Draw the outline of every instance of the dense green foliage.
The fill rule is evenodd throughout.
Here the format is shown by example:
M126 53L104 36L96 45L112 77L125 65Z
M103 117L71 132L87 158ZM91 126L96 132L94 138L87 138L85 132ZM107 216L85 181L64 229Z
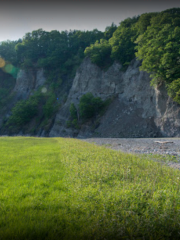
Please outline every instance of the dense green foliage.
M130 18L126 19L120 23L120 26L116 27L112 25L110 29L112 29L112 34L108 35L109 39L108 40L107 35L106 31L104 34L104 38L94 44L91 44L89 48L88 46L85 50L85 55L90 57L93 63L97 64L98 66L102 68L106 68L107 67L113 63L113 61L119 61L125 68L135 56L135 51L134 49L135 45L134 40L136 39L137 35L137 29L135 28L135 24L138 21L139 17L132 17L134 18Z
M180 103L180 78L177 79L173 81L169 84L168 85L168 92L169 96L171 96L175 102L176 101L179 105Z
M164 82L169 90L168 91L170 95L174 98L174 100L180 103L180 99L178 96L180 90L179 86L180 68L180 9L171 9L160 13L152 17L150 21L150 25L148 26L146 31L139 36L136 41L138 53L137 51L136 55L138 58L143 60L142 65L140 69L151 73L152 80L152 84L156 84Z
M66 80L73 77L76 69L84 58L84 51L86 47L98 40L104 36L102 32L95 29L92 31L80 31L76 30L72 31L63 31L61 32L54 30L50 32L47 32L41 29L36 30L26 34L25 35L22 40L2 42L0 45L0 57L4 58L5 61L12 63L16 67L27 69L33 69L44 68L47 78L51 83L56 82L60 79L62 80Z
M62 77L67 75L71 78L73 76L77 67L80 63L84 57L84 49L91 44L102 37L103 33L95 29L92 31L88 31L84 32L75 30L70 32L66 31L61 32L54 30L50 32L43 31L42 28L31 33L27 33L24 37L22 41L15 46L16 53L17 53L18 62L20 66L25 68L36 67L43 67L48 74L51 70L51 77L55 78Z
M12 110L12 114L10 118L8 120L7 125L17 126L20 127L29 122L33 117L37 115L38 111L38 102L34 99L31 98L26 101L25 100L19 101L16 105Z
M138 20L134 26L135 30L136 28L137 34L137 35L141 35L142 34L146 31L148 26L150 26L152 17L158 16L156 15L159 13L147 13L140 15L140 16Z
M97 115L102 108L103 106L103 102L101 98L99 97L94 97L92 93L86 93L88 94L84 94L80 99L79 106L79 114L82 119L85 120L89 119Z
M0 139L0 200L1 204L0 211L0 232L1 240L31 240L38 239L55 240L59 239L66 240L96 240L143 239L147 240L154 239L180 239L179 231L180 217L179 213L180 205L180 172L156 162L130 154L126 154L101 147L78 140L62 138L39 138L7 137Z
M46 123L48 118L52 120L57 109L56 107L58 98L59 106L63 103L66 94L70 87L71 80L74 76L76 69L80 64L84 57L84 51L86 47L103 37L103 33L95 29L92 31L64 31L60 32L55 30L50 32L44 31L41 29L26 34L22 40L2 42L0 45L0 56L6 64L3 68L3 72L7 67L6 81L8 81L12 74L16 78L18 68L27 70L31 70L35 73L39 68L43 68L47 79L46 83L49 89L48 94L36 94L28 100L21 101L12 109L12 114L7 123L6 126L14 130L24 126L29 122L36 116ZM1 103L1 99L4 100L4 96L10 92L4 88L1 88L4 80L0 76L0 93L4 92L0 97L0 105ZM107 30L107 34L111 34L111 29ZM58 96L62 94L64 96Z
M86 55L90 57L91 61L96 64L105 71L115 60L122 64L122 70L126 69L135 56L142 61L142 65L140 69L151 73L152 79L152 86L163 82L167 88L168 93L176 102L180 104L180 8L174 8L158 13L147 13L132 18L128 18L123 21L117 26L113 23L102 32L95 29L92 31L81 31L77 30L60 32L55 30L49 32L39 29L26 34L23 38L16 41L5 41L0 44L0 59L6 62L4 67L0 66L0 109L7 104L14 85L13 77L16 78L19 67L27 70L31 69L35 73L38 69L43 68L47 79L46 84L50 90L48 95L44 96L41 101L35 101L36 105L32 104L32 99L18 103L13 110L11 120L9 118L10 125L19 125L26 124L36 116L38 111L38 117L47 122L50 117L51 121L55 116L55 112L57 100L60 106L65 100L72 83L76 70ZM79 120L88 119L95 115L99 111L92 106L99 105L91 102L92 99L87 99L88 104L85 104L85 99L83 99L84 103L80 102L78 109L74 112L77 116L72 118L76 127ZM26 114L27 109L32 109ZM15 116L18 115L19 121ZM39 115L40 108L41 115Z
M94 44L93 42L90 46L86 47L85 52L84 50L85 56L86 56L90 57L91 61L96 64L100 67L103 68L107 68L113 63L113 59L111 57L112 46L110 45L109 40L112 36L115 31L116 31L117 27L113 22L112 25L107 27L106 28L103 37L99 40L97 40Z
M10 133L15 133L22 129L23 132L25 126L35 118L33 117L39 116L36 120L37 124L38 124L40 120L44 120L44 123L46 123L48 119L52 119L51 118L56 112L58 108L58 103L56 99L56 97L53 91L51 90L46 93L43 93L41 88L40 90L36 92L26 100L22 100L20 101L13 107L11 116L8 119L5 125L6 128L9 129ZM36 132L38 131L38 127L37 126Z
M87 122L87 121L97 117L97 116L102 114L104 109L109 105L111 99L104 101L99 97L94 97L92 93L87 93L81 96L77 109L73 103L70 106L70 119L67 123L67 126L70 127L74 127L78 129L82 123Z
M113 22L111 25L111 26L106 27L103 38L107 40L108 40L112 37L114 32L116 31L117 27Z
M12 64L16 66L18 65L18 59L16 49L16 45L21 43L23 41L20 39L17 41L9 41L11 40L4 41L0 43L0 57L4 58L5 60L10 62Z
M129 65L132 60L135 56L135 52L134 49L135 45L134 40L136 39L137 35L137 31L134 26L136 22L137 22L139 17L132 17L134 18L130 18L126 19L120 23L120 25L114 33L111 39L109 39L109 42L112 48L111 57L114 60L118 61L125 67Z
M102 67L107 67L111 65L113 61L112 60L110 57L111 51L111 46L107 40L103 39L99 40L101 41L96 41L95 43L90 45L90 47L87 47L85 51L86 56L89 56L92 62L93 63L97 64L99 67L104 68Z
M71 103L70 107L69 111L70 109L70 120L67 121L66 126L68 127L72 127L76 129L79 129L79 113L74 104L75 103Z
M179 86L180 70L180 8L174 8L158 13L147 13L140 16L126 19L120 23L120 25L114 31L110 38L102 39L86 48L85 55L90 57L93 63L96 63L99 67L104 68L110 65L114 61L119 61L123 66L122 70L126 68L135 56L142 61L142 65L140 69L151 73L152 80L151 84L154 85L164 82L167 88L169 94L174 100L180 104L180 90Z

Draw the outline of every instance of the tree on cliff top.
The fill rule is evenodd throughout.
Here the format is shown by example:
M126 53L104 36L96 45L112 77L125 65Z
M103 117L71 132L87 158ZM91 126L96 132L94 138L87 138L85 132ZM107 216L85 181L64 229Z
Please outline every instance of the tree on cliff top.
M137 45L137 51L136 55L138 59L142 60L142 65L140 69L150 73L152 78L151 84L157 84L164 81L168 89L169 94L175 99L173 100L180 102L178 99L177 94L179 91L179 87L180 67L180 14L179 16L180 8L176 11L172 10L162 12L152 17L150 21L150 25L148 26L146 31L138 37L136 41Z

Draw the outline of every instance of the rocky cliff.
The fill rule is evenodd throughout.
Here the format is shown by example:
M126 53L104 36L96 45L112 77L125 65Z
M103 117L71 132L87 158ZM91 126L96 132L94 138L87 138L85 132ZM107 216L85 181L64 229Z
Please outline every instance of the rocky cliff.
M180 137L180 106L174 102L168 96L165 87L162 85L155 88L150 86L150 77L148 73L139 70L141 61L133 60L126 71L122 71L122 66L116 62L106 71L101 70L98 66L92 64L89 58L85 58L77 71L67 98L67 101L62 105L57 114L55 120L53 118L51 131L47 133L41 129L37 134L41 136L48 136L53 137L57 136L68 137L106 137ZM89 92L96 96L100 97L104 100L111 98L112 100L105 112L103 116L102 115L90 120L82 125L80 129L68 128L66 123L70 118L70 113L69 109L72 102L77 108L81 96ZM44 75L43 68L36 71L28 70L29 71L20 70L15 85L13 98L8 103L0 113L0 128L3 123L3 118L7 119L11 112L12 107L21 99L27 99L39 87L44 85L46 80ZM60 95L64 94L63 87Z
M16 84L14 90L15 94L20 98L24 99L28 98L29 94L33 93L31 92L37 90L39 86L41 86L45 83L46 79L45 78L43 69L40 69L35 71L31 70L20 70L17 77L16 82Z
M4 131L1 133L1 128L5 119L6 119L11 115L11 111L12 109L18 101L24 99L28 99L29 96L41 86L45 83L46 79L45 78L43 69L40 69L35 71L31 70L20 70L17 76L16 83L14 88L11 94L11 96L8 100L5 106L1 109L0 110L0 134L5 134L4 133Z
M133 60L125 72L121 70L121 64L115 63L105 72L95 65L91 63L90 59L86 58L78 69L66 102L57 114L54 125L51 130L49 136L65 136L88 137L92 136L103 137L157 137L166 136L171 137L180 136L180 106L172 101L167 94L164 86L160 86L156 88L151 87L150 84L151 79L148 73L139 70L140 62L136 60ZM91 92L95 96L99 96L104 100L113 97L113 99L106 112L96 123L89 122L83 125L80 130L76 130L66 127L66 121L70 118L69 108L71 103L78 105L80 97L87 92Z

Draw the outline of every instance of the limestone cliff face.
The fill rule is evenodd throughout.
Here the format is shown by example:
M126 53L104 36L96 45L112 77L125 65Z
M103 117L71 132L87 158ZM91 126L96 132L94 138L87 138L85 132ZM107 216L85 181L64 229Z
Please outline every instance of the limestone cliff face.
M36 71L29 70L25 71L26 70L20 70L17 77L15 86L13 92L12 91L13 96L4 108L5 109L1 109L0 116L0 135L1 133L1 128L3 124L3 120L5 117L5 119L9 117L11 115L11 111L12 109L19 100L24 99L28 99L28 98L33 92L33 91L37 90L38 87L43 85L44 84L46 79L45 80L43 69L40 69Z
M16 81L16 85L15 86L14 91L18 96L19 97L23 98L23 99L28 97L29 95L33 90L37 90L38 87L43 85L44 84L46 79L45 80L43 69L40 69L36 71L28 70L29 71L24 70L20 70L17 77Z
M135 60L133 60L128 68L125 72L121 71L121 65L115 62L107 71L103 71L98 67L91 63L90 59L86 58L78 69L75 77L66 103L60 110L56 117L55 123L50 133L50 136L69 136L88 137L92 136L103 137L154 137L167 136L169 137L180 136L180 106L172 101L168 96L164 87L162 86L155 89L150 86L150 78L148 73L139 70L140 62ZM104 100L111 97L115 97L105 114L92 129L92 124L84 125L79 131L67 128L66 127L66 122L69 117L69 107L72 102L77 105L81 96L89 91L95 96L99 96Z

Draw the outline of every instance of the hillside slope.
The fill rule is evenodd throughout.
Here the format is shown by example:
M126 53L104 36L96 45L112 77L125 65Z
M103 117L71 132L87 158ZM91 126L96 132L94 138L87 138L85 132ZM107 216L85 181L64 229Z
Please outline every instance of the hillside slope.
M55 122L49 136L68 136L87 137L91 136L106 137L141 137L180 136L180 124L179 120L180 112L180 108L178 104L172 101L167 94L164 86L162 85L155 88L151 87L150 84L151 79L148 73L139 70L140 62L141 61L133 60L125 72L121 71L121 64L115 63L106 71L102 70L94 64L92 64L89 58L86 58L77 71L67 101L57 114ZM82 126L79 130L66 127L66 122L70 116L69 108L71 103L78 105L80 97L90 91L95 96L101 97L103 99L113 98L114 99L109 106L104 116L100 117L97 122L93 119Z

